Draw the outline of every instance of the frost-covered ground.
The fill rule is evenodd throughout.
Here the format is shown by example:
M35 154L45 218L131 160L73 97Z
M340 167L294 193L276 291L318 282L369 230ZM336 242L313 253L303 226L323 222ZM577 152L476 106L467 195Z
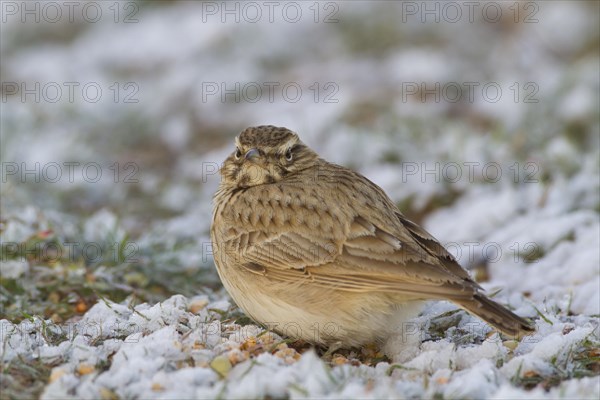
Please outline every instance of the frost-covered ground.
M599 4L595 2L429 2L429 15L421 2L263 3L180 2L74 2L72 21L66 3L52 2L63 10L60 18L48 3L39 3L39 23L16 2L3 2L1 32L1 176L0 396L4 398L336 398L598 398L600 394L600 221L600 119ZM447 246L497 300L536 322L537 333L519 342L498 336L475 318L445 302L429 304L415 322L418 340L408 361L396 364L375 347L327 352L288 340L255 325L229 300L214 271L208 236L212 195L219 181L215 170L232 148L232 138L245 126L270 123L290 127L325 158L356 169L383 187L409 217L421 223Z

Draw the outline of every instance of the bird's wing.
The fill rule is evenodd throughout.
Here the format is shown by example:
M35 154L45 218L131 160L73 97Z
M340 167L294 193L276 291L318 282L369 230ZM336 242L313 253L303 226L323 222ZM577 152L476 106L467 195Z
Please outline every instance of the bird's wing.
M226 250L239 257L238 265L249 271L285 281L297 283L305 281L328 287L354 291L399 291L420 298L469 298L477 289L476 285L447 252L432 236L408 220L400 219L401 214L393 214L387 224L381 217L375 222L370 219L367 206L359 207L341 202L332 206L315 196L289 188L284 189L261 188L260 200L251 207L233 207L231 212L232 226L225 236Z
M333 240L321 238L317 240L302 230L288 231L277 233L269 233L254 231L239 233L227 242L227 246L230 252L239 255L240 263L248 262L263 266L267 270L277 269L282 270L303 270L307 267L317 266L333 261L340 251Z
M448 269L437 255L414 239L410 231L403 227L395 229L395 234L381 228L362 216L356 216L351 225L363 227L362 232L354 228L355 234L348 235L340 255L332 263L314 271L314 275L321 275L325 279L337 279L343 282L347 281L354 286L354 290L369 289L392 291L401 291L405 294L418 298L470 298L477 289L470 281ZM434 243L443 248L438 242Z

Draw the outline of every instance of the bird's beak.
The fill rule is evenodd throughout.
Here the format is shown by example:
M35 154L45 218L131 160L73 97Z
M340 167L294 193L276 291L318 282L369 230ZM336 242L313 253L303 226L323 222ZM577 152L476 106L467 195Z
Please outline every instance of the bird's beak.
M252 161L256 161L260 155L260 152L255 148L251 148L245 155L245 159L248 160Z

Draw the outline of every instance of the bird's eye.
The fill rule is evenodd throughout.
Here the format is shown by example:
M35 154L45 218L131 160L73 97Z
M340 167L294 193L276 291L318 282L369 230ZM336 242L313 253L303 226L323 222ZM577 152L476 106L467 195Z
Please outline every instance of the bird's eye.
M286 152L285 157L288 162L291 161L292 161L293 157L292 150L290 147Z
M237 161L241 156L242 154L240 149L238 148L236 148L235 157Z

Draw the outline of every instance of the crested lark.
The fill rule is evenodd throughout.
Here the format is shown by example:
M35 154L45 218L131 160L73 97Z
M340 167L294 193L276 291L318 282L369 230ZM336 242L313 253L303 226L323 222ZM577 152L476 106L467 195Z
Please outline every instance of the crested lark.
M285 128L270 126L246 128L236 139L236 148L221 167L221 184L215 196L211 235L215 263L222 282L233 299L251 318L282 334L314 343L328 345L341 342L345 347L383 341L407 320L417 315L424 300L449 300L486 321L507 335L518 336L533 331L530 323L485 296L481 288L434 237L419 226L404 217L382 189L360 174L324 160L299 140L297 134Z

